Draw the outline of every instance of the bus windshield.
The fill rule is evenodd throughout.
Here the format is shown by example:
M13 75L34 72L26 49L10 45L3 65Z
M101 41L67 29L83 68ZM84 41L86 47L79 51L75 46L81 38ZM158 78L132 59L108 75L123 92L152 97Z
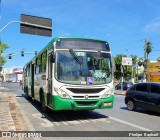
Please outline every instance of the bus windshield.
M108 83L112 81L112 74L111 57L110 53L95 52L79 51L75 51L73 52L77 55L73 56L72 53L68 50L57 50L56 53L56 57L55 66L56 64L55 73L55 77L59 82L71 84L94 84L92 85L104 84ZM82 61L79 63L78 63L78 59Z

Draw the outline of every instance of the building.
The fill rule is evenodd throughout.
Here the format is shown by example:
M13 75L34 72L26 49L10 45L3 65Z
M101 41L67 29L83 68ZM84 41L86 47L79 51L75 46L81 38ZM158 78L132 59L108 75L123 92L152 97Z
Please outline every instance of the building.
M2 78L3 76L3 81L12 82L20 82L18 81L22 80L23 72L23 68L21 67L16 67L18 68L15 67L13 68L3 68L3 70L1 72Z
M160 82L160 62L152 62L148 64L147 65L147 81L156 82Z

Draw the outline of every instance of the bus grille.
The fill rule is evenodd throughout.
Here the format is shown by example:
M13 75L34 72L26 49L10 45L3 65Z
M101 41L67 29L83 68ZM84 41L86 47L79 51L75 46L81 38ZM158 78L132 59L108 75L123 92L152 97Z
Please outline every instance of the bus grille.
M85 96L71 96L75 99L85 99ZM95 99L100 98L100 96L88 96L88 99Z
M77 105L80 106L95 106L97 102L98 101L91 101L87 102L81 101L76 101Z
M74 93L78 93L79 95L79 93L84 94L88 93L86 94L93 94L91 93L95 94L93 93L98 93L104 90L106 88L97 88L93 89L95 88L91 89L87 89L77 88L66 88L69 90Z

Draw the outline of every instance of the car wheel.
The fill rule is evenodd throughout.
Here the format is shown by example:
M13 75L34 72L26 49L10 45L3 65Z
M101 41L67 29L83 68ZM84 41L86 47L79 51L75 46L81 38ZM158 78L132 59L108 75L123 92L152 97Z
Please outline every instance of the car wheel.
M136 105L134 101L130 99L129 101L128 99L127 106L128 110L133 111L136 109Z

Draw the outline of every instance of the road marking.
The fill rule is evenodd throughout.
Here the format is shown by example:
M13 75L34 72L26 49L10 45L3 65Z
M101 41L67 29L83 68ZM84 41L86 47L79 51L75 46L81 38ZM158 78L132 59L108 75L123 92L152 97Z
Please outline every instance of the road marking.
M57 126L60 126L60 123L56 122L51 122Z
M109 122L107 119L109 118L105 119L107 118L100 118L102 119L97 119L97 121L105 122Z
M81 123L87 123L83 120L77 120Z
M65 121L61 121L61 123L65 124L63 125L68 125Z
M97 123L96 122L98 121L95 119L91 119L93 118L89 119L90 121L91 122Z
M107 116L112 120L113 120L117 122L119 122L123 124L129 125L136 128L140 129L144 131L154 131L149 129L148 129L135 124L121 120L110 116Z
M32 116L38 119L43 121L44 122L40 123L43 127L50 127L64 125L77 125L82 123L86 123L95 122L93 123L100 122L105 122L109 123L111 121L107 121L109 120L105 118L93 119L76 120L66 121L68 120L64 121L63 119L59 119L58 117L54 116L53 121L51 121L46 118L42 118L42 114L38 113L34 114L32 114Z
M66 121L70 124L74 124L72 125L80 124L80 122L75 120L71 121Z
M42 114L38 113L36 114L32 114L32 116L41 120L45 122L40 124L45 127L50 127L54 126L52 123L44 118L40 118L42 117Z
M52 118L55 122L54 123L58 126L62 125L61 124L61 123L65 125L68 125L67 122L63 121L63 119L59 119L58 117L54 116L54 118ZM56 122L57 121L59 122Z
M82 120L86 123L91 122L88 120Z

